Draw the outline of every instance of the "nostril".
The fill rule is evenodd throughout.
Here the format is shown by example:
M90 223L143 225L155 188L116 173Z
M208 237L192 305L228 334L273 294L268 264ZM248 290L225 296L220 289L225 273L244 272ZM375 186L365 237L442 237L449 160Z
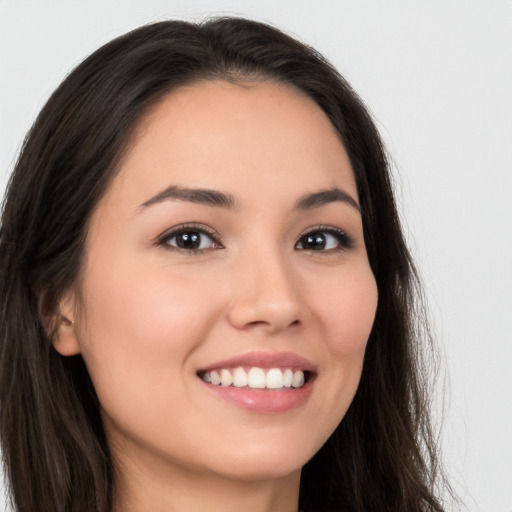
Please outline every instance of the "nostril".
M301 294L295 289L294 280L285 275L287 269L266 269L265 274L257 269L251 273L251 279L239 280L234 288L233 298L229 306L228 317L233 326L239 329L259 327L271 331L279 331L291 327L299 327L303 307ZM250 269L246 269L246 275Z

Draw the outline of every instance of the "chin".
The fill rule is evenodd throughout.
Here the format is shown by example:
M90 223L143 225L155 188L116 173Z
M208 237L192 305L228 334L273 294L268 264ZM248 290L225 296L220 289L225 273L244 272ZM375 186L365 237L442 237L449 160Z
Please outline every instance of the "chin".
M255 443L242 449L233 447L228 457L216 457L217 473L222 474L229 478L247 481L261 480L281 478L301 471L302 467L311 459L320 447L306 449L304 444L291 444L282 443Z
M283 478L300 472L303 466L308 461L304 461L300 464L285 464L287 463L275 464L269 463L264 460L260 460L253 463L244 463L237 467L223 468L218 473L231 480L236 480L249 482L258 481L273 480Z

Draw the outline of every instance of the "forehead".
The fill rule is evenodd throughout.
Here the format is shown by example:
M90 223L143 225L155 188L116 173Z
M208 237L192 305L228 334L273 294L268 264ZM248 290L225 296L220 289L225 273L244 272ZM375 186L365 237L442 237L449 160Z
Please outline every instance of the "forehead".
M348 192L357 197L355 182L349 160L337 133L325 114L314 101L293 87L270 81L254 83L234 84L219 80L202 82L178 88L167 95L146 114L139 124L127 152L122 160L119 172L111 187L141 200L170 185L228 190L236 195L258 191L265 196L279 189L297 195L309 190L322 189L342 186Z

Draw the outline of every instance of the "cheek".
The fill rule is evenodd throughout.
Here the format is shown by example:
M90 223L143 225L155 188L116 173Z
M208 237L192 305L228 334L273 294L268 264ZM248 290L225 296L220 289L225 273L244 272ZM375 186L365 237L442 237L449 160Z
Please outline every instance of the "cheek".
M376 310L378 297L376 283L369 266L362 265L352 267L340 273L339 278L329 280L324 287L324 294L317 293L315 297L317 314L321 319L319 323L322 327L322 336L326 343L327 352L329 359L326 363L325 367L332 384L329 389L330 397L334 402L339 404L339 420L344 415L357 389L361 375L367 342L372 328Z
M324 281L323 292L317 287L310 297L317 324L321 326L320 337L324 342L325 351L321 374L317 377L322 384L322 395L317 404L315 415L322 427L321 433L323 437L319 437L320 444L333 432L342 420L354 398L361 376L367 342L373 325L377 304L377 289L374 277L369 267L353 267L339 272L334 280L332 276Z
M332 280L326 288L326 292L316 299L322 305L319 309L323 318L322 324L326 331L326 338L329 342L330 349L342 358L351 356L363 358L367 341L372 328L376 310L378 297L376 284L372 271L368 268L357 272L348 272L338 281Z
M94 340L92 333L114 340L122 337L127 344L130 340L134 343L139 342L146 348L155 342L174 345L190 331L201 327L197 313L200 309L206 324L210 313L214 308L211 295L203 293L212 286L204 280L188 277L181 272L159 269L152 272L132 270L124 272L120 271L106 275L99 274L89 279L90 287L86 290L87 326L91 333L90 339Z
M175 271L168 267L156 267L150 272L134 265L104 273L89 269L88 288L84 291L86 322L80 336L83 356L102 407L103 418L110 432L117 430L127 435L134 434L146 439L158 439L162 434L162 425L167 425L169 433L181 428L176 422L181 416L174 414L176 410L185 411L189 404L189 393L184 376L195 372L189 361L189 356L205 339L217 319L219 308L211 293L212 283L199 277L192 279L182 269Z
M206 289L211 289L212 284L203 279L191 279L182 273L160 268L152 272L142 271L133 267L126 269L118 267L115 272L104 273L91 269L88 280L89 286L85 291L85 303L87 318L81 337L82 353L99 395L110 390L122 392L122 386L132 387L126 376L139 376L151 385L156 385L159 378L168 379L171 386L173 379L186 370L187 356L206 336L217 316L217 306L210 293L206 293ZM166 370L159 373L159 367ZM138 393L134 386L133 393Z

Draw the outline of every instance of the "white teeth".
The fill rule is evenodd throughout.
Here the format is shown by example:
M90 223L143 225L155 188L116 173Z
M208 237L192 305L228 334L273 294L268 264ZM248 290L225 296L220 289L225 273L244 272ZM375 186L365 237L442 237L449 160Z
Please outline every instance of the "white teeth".
M270 389L278 389L283 387L283 375L282 371L278 368L273 368L268 371L267 374L266 387Z
M219 376L218 372L214 371L213 371L211 372L210 373L210 379L211 383L215 385L219 385L221 382L220 376Z
M303 386L305 382L304 372L300 370L293 371L289 368L283 371L279 368L274 368L267 370L257 367L253 367L247 373L243 368L239 367L233 370L222 369L206 372L201 376L205 382L226 387L232 386L240 388L247 387L254 389L266 389L298 388Z
M293 374L292 370L288 368L289 369L286 369L283 375L283 385L286 387L291 387L292 384Z
M249 370L248 377L248 386L251 388L262 389L266 387L266 381L265 372L260 368L254 367Z
M235 387L244 387L248 385L248 381L247 374L243 368L237 368L234 370L233 377L233 383Z
M292 381L292 387L296 388L301 387L304 385L304 374L303 372L299 370L294 373Z
M222 369L220 373L220 377L221 385L225 387L226 387L230 386L233 382L233 378L230 372L226 369Z

